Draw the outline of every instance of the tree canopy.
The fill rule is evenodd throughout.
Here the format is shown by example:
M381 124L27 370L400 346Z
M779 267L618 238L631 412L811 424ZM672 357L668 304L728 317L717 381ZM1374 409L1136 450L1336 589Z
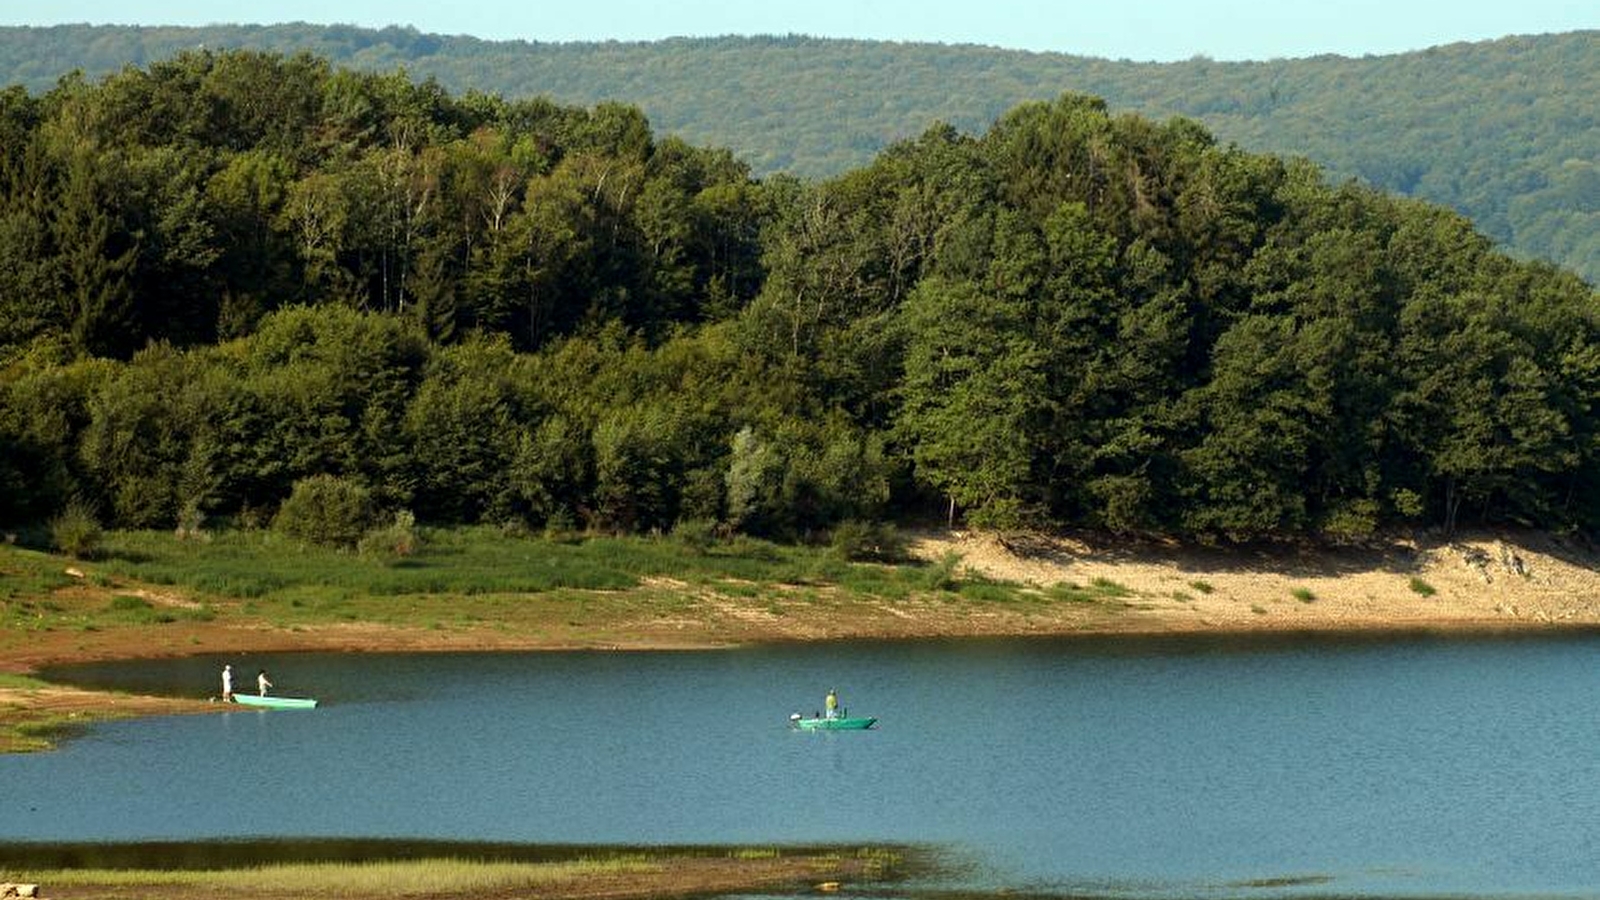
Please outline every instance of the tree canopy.
M1328 178L1315 166L1224 146L1194 121L1112 113L1104 101L1076 93L1015 106L979 136L939 124L832 180L758 179L730 152L656 135L638 109L609 102L586 108L447 91L432 81L343 70L311 55L195 51L92 83L75 77L37 98L12 91L0 112L0 385L0 523L38 523L76 498L119 527L166 527L210 516L257 522L331 508L353 523L408 515L429 523L482 522L641 531L703 526L795 539L851 521L956 516L991 527L1080 526L1116 531L1229 537L1371 534L1387 526L1501 522L1593 531L1600 517L1600 303L1575 274L1506 257L1456 212Z
M970 46L772 36L591 43L492 42L396 27L376 29L298 24L268 26L150 27L68 25L45 28L0 28L0 81L42 92L76 67L94 77L149 63L196 46L310 53L370 73L405 70L453 89L587 105L614 99L639 106L662 132L733 150L760 176L783 172L803 177L832 177L867 164L884 148L943 120L967 132L983 131L1016 103L1051 99L1066 89L1103 97L1114 107L1159 119L1182 115L1200 121L1220 138L1255 150L1311 158L1337 178L1356 177L1379 188L1451 206L1519 255L1551 260L1600 285L1600 127L1592 98L1600 95L1600 43L1594 30L1455 44L1395 55L1218 62L1202 57L1176 63L1146 63Z

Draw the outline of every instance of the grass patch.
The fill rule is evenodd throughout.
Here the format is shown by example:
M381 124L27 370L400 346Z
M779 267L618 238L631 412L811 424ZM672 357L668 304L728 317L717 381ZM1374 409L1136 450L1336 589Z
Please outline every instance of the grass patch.
M974 602L995 603L1012 603L1024 597L1014 585L982 579L969 578L961 582L956 591L963 597Z
M1075 603L1100 603L1130 596L1134 593L1124 586L1104 578L1095 578L1087 587L1071 582L1060 582L1047 589L1046 596L1053 600Z
M1291 596L1303 603L1309 603L1313 602L1317 599L1315 594L1307 588L1301 587L1291 590Z
M1201 594L1208 595L1214 591L1214 587L1210 583L1203 580L1190 581L1189 586Z
M1432 597L1437 591L1433 586L1419 577L1412 576L1409 581L1409 588L1415 593L1422 597Z
M1037 590L967 572L955 553L932 563L851 562L826 546L782 545L742 536L688 549L675 537L589 536L557 540L490 527L428 529L412 555L396 561L292 540L270 530L218 530L205 541L183 540L168 531L112 531L104 535L101 555L77 578L60 575L71 563L63 557L0 545L0 611L0 652L27 641L29 632L50 631L111 635L118 631L224 619L298 632L347 621L436 631L485 627L578 640L599 640L667 610L691 616L701 599L719 595L780 617L823 614L806 606L848 609L860 604L899 604L937 599L965 604L1043 603ZM1128 593L1118 585L1103 581L1085 589L1091 599ZM85 591L92 578L102 586Z
M85 886L125 888L194 888L241 896L268 893L292 896L348 896L381 897L432 895L464 896L508 893L586 877L657 871L661 864L641 857L553 862L504 862L451 859L400 860L353 863L293 863L218 870L69 869L27 873L28 878L52 886L70 887Z
M1130 596L1133 592L1128 588L1108 579L1102 578L1095 578L1090 582L1090 587L1101 595L1107 597L1123 597Z
M206 864L207 853L169 868L165 861L116 864L116 852L73 868L0 868L0 879L40 883L75 895L132 897L157 896L262 898L303 897L337 897L353 900L405 897L452 898L588 895L591 885L607 893L646 896L695 896L714 886L719 894L736 887L739 893L766 893L774 878L797 885L852 875L878 879L894 872L903 859L893 848L817 848L791 852L768 846L608 851L573 857L524 859L452 855L463 851L447 850L418 858L384 856L342 861L337 860L252 862L235 858L226 868Z
M246 601L239 609L281 625L331 620L365 619L380 607L391 613L406 597L498 598L537 595L571 598L572 592L638 593L649 579L669 580L688 590L706 588L729 596L757 598L788 586L827 588L849 598L901 599L932 591L958 591L968 579L956 574L959 556L928 565L891 565L849 562L826 547L786 546L741 536L691 553L673 538L595 537L563 542L509 534L490 526L430 530L414 554L398 562L370 558L353 552L311 546L265 531L218 532L207 542L181 541L165 530L108 532L95 574L106 577L112 586L131 583L171 586L193 597ZM167 616L189 618L185 610L153 603L128 591L114 595L97 613L105 624L144 623ZM46 571L66 564L61 558L36 553L37 561L25 585L4 584L19 601L35 602L76 581ZM7 570L8 555L0 551L0 571ZM7 614L20 617L22 611L6 607Z
M81 732L87 723L83 720L58 714L13 707L0 706L0 753L25 753L51 750L60 742Z

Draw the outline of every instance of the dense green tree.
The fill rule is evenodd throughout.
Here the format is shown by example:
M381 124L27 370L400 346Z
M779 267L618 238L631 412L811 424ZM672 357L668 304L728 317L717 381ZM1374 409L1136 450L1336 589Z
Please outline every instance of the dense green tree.
M612 103L589 110L479 95L454 98L432 82L335 70L310 58L202 51L94 83L69 78L39 100L0 93L0 255L0 523L39 523L77 494L112 526L191 527L208 516L260 524L314 483L385 517L634 531L726 528L779 539L818 539L839 524L940 511L984 527L1077 525L1126 532L1360 538L1389 526L1517 522L1590 532L1600 524L1600 314L1593 289L1571 273L1508 259L1459 215L1352 183L1332 184L1317 167L1221 146L1192 120L1146 121L1079 94L1017 107L976 138L941 124L889 147L872 164L823 182L753 177L730 153L654 136L641 112Z
M81 152L70 160L50 219L51 239L57 250L64 330L74 349L82 355L113 355L128 351L127 341L133 302L129 279L139 251L108 211L94 158Z
M319 133L319 140L374 139L381 129L360 117L406 113L410 121L443 110L453 129L514 118L562 143L607 148L637 145L646 125L695 141L734 148L758 175L832 176L867 165L886 147L940 119L965 130L980 131L1018 102L1049 99L1064 89L1105 97L1111 106L1158 120L1182 115L1202 122L1224 141L1285 155L1312 158L1332 172L1460 210L1519 253L1558 261L1595 282L1600 276L1600 229L1595 228L1596 141L1585 99L1599 92L1593 30L1462 43L1402 54L1219 63L1205 58L1158 64L964 46L761 36L616 44L495 42L392 28L378 30L292 25L148 29L82 25L0 30L0 71L42 93L73 68L97 77L178 54L188 61L149 81L195 86L204 102L162 107L163 120L214 128L234 150L255 146L278 151L350 103L351 123ZM437 85L409 96L392 82L375 91L352 79L335 92L321 91L324 61L301 55L274 71L268 55L195 52L196 45L308 52L369 71L406 70L450 88L540 99L507 101L481 92L453 107L440 102ZM1144 180L1161 192L1175 186L1148 156L1106 186L1119 192ZM592 113L558 105L618 100L639 106ZM124 108L135 114L148 99L134 95Z
M513 508L512 487L508 477L524 431L517 423L525 420L519 407L518 393L510 379L518 365L508 343L472 341L434 354L407 410L405 425L407 458L417 473L416 512L425 518L458 521L507 518Z
M921 480L947 495L953 508L968 510L970 518L1003 526L1021 523L1040 498L1032 469L1038 443L1045 384L1045 352L1028 336L1023 306L988 295L971 283L951 283L936 278L923 281L908 300L904 312L908 336L903 405L897 427Z

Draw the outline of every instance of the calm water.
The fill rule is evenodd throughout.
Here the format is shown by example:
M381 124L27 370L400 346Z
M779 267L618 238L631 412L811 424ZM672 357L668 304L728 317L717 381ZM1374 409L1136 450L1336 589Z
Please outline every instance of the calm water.
M1600 896L1600 636L1529 640L1232 641L985 641L803 645L720 652L397 655L293 655L231 658L243 682L266 666L282 694L314 694L325 704L314 712L238 712L104 724L48 754L0 757L0 841L171 840L289 836L645 844L876 841L933 843L968 865L946 883L1060 893L1129 896ZM52 677L127 690L197 695L215 693L221 658L76 667ZM880 716L880 728L865 733L795 734L784 725L789 712L815 710L832 686L852 713Z

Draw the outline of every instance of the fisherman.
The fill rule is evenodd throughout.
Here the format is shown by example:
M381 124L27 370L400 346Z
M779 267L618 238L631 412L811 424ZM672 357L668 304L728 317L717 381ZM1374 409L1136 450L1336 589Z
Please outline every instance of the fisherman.
M233 698L232 687L232 678L231 665L225 664L221 674L222 684L222 698L223 702L232 702Z
M838 699L836 691L831 687L825 699L825 716L829 719L833 719L838 717Z
M259 671L257 681L260 696L264 697L267 696L268 690L272 685L267 675L266 670L263 669Z

